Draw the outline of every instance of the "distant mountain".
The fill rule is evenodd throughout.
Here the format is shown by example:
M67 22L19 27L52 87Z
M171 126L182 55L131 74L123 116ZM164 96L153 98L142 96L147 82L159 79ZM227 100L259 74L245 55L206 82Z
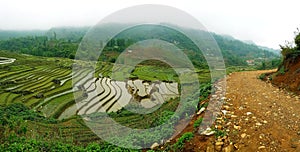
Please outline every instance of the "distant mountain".
M0 40L7 40L11 38L25 37L28 36L41 36L45 34L47 32L43 30L33 30L25 31L9 30L0 30Z
M281 50L277 49L279 50L275 49L274 49L267 47L261 46L257 46L260 48L264 50L266 50L273 53L277 55L281 55Z
M22 31L17 34L13 31L6 31L6 38L9 35L13 37L15 36L17 39L13 40L0 41L0 49L10 50L29 54L45 56L51 56L68 57L73 58L76 51L76 47L89 29L89 27L56 27L46 31L23 31L23 38L18 38L22 35ZM135 42L146 39L157 38L173 43L180 48L185 50L189 57L193 58L195 63L202 67L205 59L199 50L191 40L177 31L163 26L147 25L143 25L134 28L134 32L125 31L113 40L107 44L107 49L119 52L124 50L127 47ZM269 48L258 46L254 44L247 44L247 43L236 39L228 35L219 35L214 33L210 33L214 38L218 44L223 54L227 66L243 65L247 65L246 60L251 60L265 57L271 59L278 58L278 54ZM199 30L189 29L194 36L207 35L207 32ZM44 35L43 37L39 38L25 38L28 36L39 36ZM108 28L112 28L119 25L114 25ZM68 52L63 53L64 50ZM207 45L204 42L203 45ZM112 62L115 59L111 59Z
M63 39L74 41L77 41L81 39L86 33L89 29L91 27L56 27L52 28L46 32L46 36L50 38Z
M251 40L244 40L243 42L247 43L245 44L256 45L255 42L254 42Z

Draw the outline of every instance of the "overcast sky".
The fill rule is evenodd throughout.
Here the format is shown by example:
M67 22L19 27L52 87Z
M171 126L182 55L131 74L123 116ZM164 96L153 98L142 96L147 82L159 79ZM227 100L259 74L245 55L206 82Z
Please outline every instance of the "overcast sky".
M294 36L294 32L298 26L300 28L299 0L249 0L0 0L0 29L5 30L13 30L48 29L52 27L63 26L90 26L94 25L106 16L120 9L140 4L162 4L172 6L182 10L197 18L208 30L220 34L224 34L231 35L236 38L242 40L251 40L257 44L278 49L280 44L284 44L285 40L291 41Z

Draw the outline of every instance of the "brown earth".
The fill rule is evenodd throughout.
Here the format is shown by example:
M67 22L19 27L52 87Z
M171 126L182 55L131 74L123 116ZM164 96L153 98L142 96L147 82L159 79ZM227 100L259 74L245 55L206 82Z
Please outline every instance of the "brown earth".
M276 72L269 75L272 77L272 83L281 88L284 88L290 91L295 92L298 94L300 94L300 55L297 55L297 56L286 58L283 63L282 63L278 69L280 69Z
M265 82L258 79L258 76L263 73L274 72L269 70L263 71L253 71L233 73L227 76L226 98L222 108L222 113L220 111L214 126L227 134L221 137L200 135L193 127L194 120L204 115L194 116L193 120L185 130L173 140L170 142L174 144L184 132L194 132L195 137L190 141L186 143L184 149L181 151L193 151L197 152L206 151L212 152L217 151L223 151L228 152L232 151L251 152L261 151L262 152L277 151L288 152L293 151L297 152L300 151L300 101L298 96L294 94L274 86L270 83Z

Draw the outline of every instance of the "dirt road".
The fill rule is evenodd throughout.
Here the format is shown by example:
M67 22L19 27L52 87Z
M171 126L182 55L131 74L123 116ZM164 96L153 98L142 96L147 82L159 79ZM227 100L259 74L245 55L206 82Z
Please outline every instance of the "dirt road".
M256 78L262 73L271 72L269 71L252 71L248 72L240 72L231 74L227 78L227 83L226 102L223 107L223 112L227 114L223 116L225 118L223 128L228 131L229 139L239 151L251 152L256 151L300 151L300 107L300 102L299 97L273 86L269 83L264 82Z

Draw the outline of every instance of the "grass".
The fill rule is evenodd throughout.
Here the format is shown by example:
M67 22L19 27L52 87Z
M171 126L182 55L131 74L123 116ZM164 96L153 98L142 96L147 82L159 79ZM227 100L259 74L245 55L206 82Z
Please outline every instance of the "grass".
M194 128L198 128L201 124L203 120L203 118L202 117L198 118L194 123L193 126Z
M184 146L185 142L190 141L194 136L195 135L191 132L187 132L183 134L173 146L175 150L178 149L182 149Z

